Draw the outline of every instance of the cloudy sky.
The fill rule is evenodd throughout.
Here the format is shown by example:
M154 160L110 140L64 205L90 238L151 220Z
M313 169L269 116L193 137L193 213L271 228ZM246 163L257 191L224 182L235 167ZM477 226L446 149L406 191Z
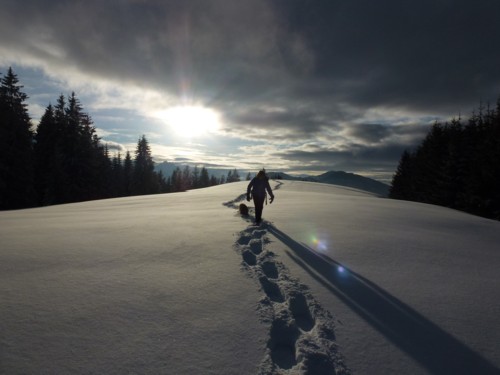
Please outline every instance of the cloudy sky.
M500 0L380 0L81 0L2 0L0 16L0 74L12 66L29 96L29 112L36 125L48 104L74 91L93 120L103 141L122 151L133 151L139 137L145 133L157 161L189 161L209 166L255 169L262 167L296 173L319 173L330 170L343 170L389 181L403 150L417 145L434 121L469 115L481 101L495 103L500 93Z

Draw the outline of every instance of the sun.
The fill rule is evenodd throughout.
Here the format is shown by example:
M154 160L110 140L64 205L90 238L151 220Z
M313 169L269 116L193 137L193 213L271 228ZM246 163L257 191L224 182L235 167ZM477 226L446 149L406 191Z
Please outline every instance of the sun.
M178 134L185 137L197 137L216 130L220 127L220 116L215 110L201 106L176 106L155 113L155 117L159 118L167 124Z

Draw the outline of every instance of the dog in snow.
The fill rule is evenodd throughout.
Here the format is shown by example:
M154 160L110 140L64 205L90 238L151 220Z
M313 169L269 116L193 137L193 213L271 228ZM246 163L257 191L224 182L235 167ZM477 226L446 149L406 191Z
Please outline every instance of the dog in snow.
M243 215L247 216L249 214L249 210L247 205L243 203L240 203L239 208L239 212L242 216Z

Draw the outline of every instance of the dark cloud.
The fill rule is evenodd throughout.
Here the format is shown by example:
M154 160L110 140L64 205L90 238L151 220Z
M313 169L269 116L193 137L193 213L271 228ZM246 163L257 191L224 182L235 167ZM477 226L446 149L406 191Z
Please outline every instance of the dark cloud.
M300 1L203 1L199 0L171 1L126 1L112 2L90 1L10 1L3 5L2 30L2 43L60 64L71 64L89 73L161 88L225 103L232 99L252 104L280 100L287 96L296 95L296 100L308 101L315 96L347 101L359 107L381 105L445 111L473 103L500 92L500 57L495 43L500 37L500 2L487 0L471 1L422 0L417 2L389 0L378 2L368 0L352 2L336 0ZM278 90L280 97L273 96Z
M0 17L0 54L24 57L24 62L38 63L55 75L68 67L90 78L115 81L117 85L126 83L201 102L220 111L226 121L226 132L235 136L294 143L311 141L318 137L334 140L334 135L353 138L344 140L343 148L354 147L349 152L330 150L322 152L287 151L280 154L283 158L328 165L342 159L346 165L385 163L408 144L397 144L396 137L414 140L427 128L430 119L468 114L481 101L494 101L500 93L500 53L497 42L500 38L500 2L493 0L386 0L382 1L306 0L211 0L126 0L118 1L8 0L3 2ZM414 126L400 125L401 117L405 117ZM376 118L368 118L373 109L379 110Z
M347 130L347 134L355 138L368 143L378 143L392 134L390 127L378 124L352 124Z
M281 139L291 141L295 141L298 139L308 139L314 137L321 132L327 126L332 130L339 127L333 123L331 118L325 118L323 113L315 111L314 106L302 106L291 108L286 107L270 108L249 108L228 112L226 116L227 121L230 125L227 130L231 132L238 131L238 128L243 128L251 135L258 134L258 129L265 129L276 139Z
M278 156L296 163L301 166L292 168L295 171L317 171L340 170L363 174L370 170L383 172L385 182L390 182L389 178L397 167L398 161L406 147L396 144L391 144L383 147L361 147L353 145L352 149L342 150L325 150L309 151L295 150L291 149L284 152L277 153L273 156Z
M488 0L475 2L465 1L394 1L381 2L365 1L348 2L343 1L294 2L295 6L282 5L282 9L288 9L289 28L306 36L316 62L313 75L322 78L332 91L339 85L343 88L341 96L361 105L391 105L416 107L435 110L444 105L444 110L449 110L449 103L469 104L481 96L497 95L499 90L500 72L496 67L500 61L500 57L494 41L500 37L500 3Z
M368 170L383 172L385 182L390 182L389 178L395 170L402 154L406 150L413 151L427 133L428 127L417 125L402 125L398 126L374 124L352 126L348 128L351 141L343 144L339 147L324 145L315 145L309 146L304 149L290 148L284 151L277 152L273 155L291 161L296 165L302 165L302 167L294 167L294 170L314 171L337 170L345 170L355 172L364 173Z

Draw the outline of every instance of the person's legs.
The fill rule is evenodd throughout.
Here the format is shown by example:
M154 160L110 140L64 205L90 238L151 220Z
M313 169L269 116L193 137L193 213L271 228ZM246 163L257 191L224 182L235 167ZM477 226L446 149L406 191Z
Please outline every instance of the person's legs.
M263 207L264 203L264 199L259 197L254 196L253 199L255 207L255 217L256 223L260 223L261 222Z

